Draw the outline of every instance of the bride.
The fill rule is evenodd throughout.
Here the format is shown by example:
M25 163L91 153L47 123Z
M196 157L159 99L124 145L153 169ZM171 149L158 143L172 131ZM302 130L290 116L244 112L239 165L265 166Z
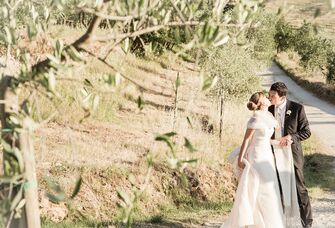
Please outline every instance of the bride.
M239 176L239 182L233 207L228 219L220 228L237 228L241 227L256 228L281 228L286 227L285 222L284 212L282 204L279 184L277 176L274 156L271 148L270 139L273 134L278 122L268 110L268 108L271 104L262 92L258 92L252 95L247 105L248 109L255 112L247 124L247 128L242 145L239 150L239 155L236 161L240 171Z

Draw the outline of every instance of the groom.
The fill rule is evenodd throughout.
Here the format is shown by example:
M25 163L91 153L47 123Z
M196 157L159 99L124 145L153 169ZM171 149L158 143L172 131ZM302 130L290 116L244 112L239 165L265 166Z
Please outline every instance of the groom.
M269 107L269 111L277 118L282 130L281 133L280 145L285 146L291 144L292 151L294 162L295 175L296 181L301 220L303 227L310 228L313 222L312 215L311 206L307 190L304 184L304 180L303 169L304 159L301 145L301 141L305 140L310 137L311 133L309 128L309 124L303 106L286 98L288 91L287 86L282 82L276 82L270 87L269 96L272 106Z

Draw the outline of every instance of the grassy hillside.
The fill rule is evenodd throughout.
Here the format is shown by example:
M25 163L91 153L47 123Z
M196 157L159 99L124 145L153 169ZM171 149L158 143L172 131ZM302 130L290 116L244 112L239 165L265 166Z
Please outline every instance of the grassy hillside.
M286 20L297 27L302 25L304 21L313 23L318 27L320 34L327 38L334 39L335 37L335 11L331 9L330 5L330 1L324 0L290 0L286 1L276 0L272 0L267 2L266 9L274 13L277 13L279 7L285 6L283 11L285 16ZM315 18L316 11L318 11L318 17Z
M153 175L146 192L135 210L135 221L164 222L201 223L226 213L231 208L236 181L229 166L225 161L226 153L240 144L244 131L244 126L250 114L243 103L226 103L224 109L224 129L222 141L218 138L219 115L218 97L208 96L201 90L199 73L192 63L173 58L172 53L167 53L158 58L140 59L131 54L126 55L119 50L110 55L106 61L112 61L129 80L120 77L119 86L108 85L104 81L109 74L115 74L112 70L92 58L86 67L74 68L71 74L66 74L59 81L56 89L64 94L53 102L45 98L36 97L39 109L34 110L36 120L52 117L51 121L36 131L35 146L39 182L42 187L40 191L41 211L46 228L67 225L71 227L78 222L78 227L118 223L121 215L117 207L117 189L123 189L128 193L132 189L129 179L130 173L134 176L138 184L142 183L147 169L146 162L148 153L154 159ZM182 177L178 171L170 169L166 164L166 160L170 157L167 146L163 143L155 141L155 135L174 131L179 134L175 139L177 146L177 157L184 159L198 159L197 164L184 167L188 185L183 184ZM63 204L54 204L45 199L45 193L49 191L45 178L57 179L60 185L69 193L74 186L76 179L80 174L83 178L83 186L78 196L68 207ZM82 83L86 78L91 84L86 86L90 91L100 96L100 103L95 113L84 120L85 113L80 107ZM174 120L175 82L178 72L182 81L178 91L177 116ZM78 30L55 28L55 32L62 34L67 43L71 38L65 34L77 34ZM187 137L198 151L190 153L185 149L183 137ZM138 96L143 100L143 109L138 109ZM54 116L55 110L60 112Z

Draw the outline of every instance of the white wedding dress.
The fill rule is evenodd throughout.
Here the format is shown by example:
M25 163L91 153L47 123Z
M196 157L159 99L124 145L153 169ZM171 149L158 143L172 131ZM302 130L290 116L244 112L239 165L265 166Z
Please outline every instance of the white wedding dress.
M274 158L270 143L270 138L274 132L274 128L277 126L277 122L270 112L266 111L256 111L247 124L247 129L255 129L255 132L249 144L244 158L245 168L239 173L239 182L232 210L226 222L220 227L225 228L238 228L242 227L255 228L281 228L285 227L285 222L281 200L279 185L277 177Z

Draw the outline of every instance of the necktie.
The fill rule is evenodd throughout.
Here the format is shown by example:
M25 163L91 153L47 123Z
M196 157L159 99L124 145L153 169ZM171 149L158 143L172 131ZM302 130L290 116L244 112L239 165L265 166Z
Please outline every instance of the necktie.
M278 107L279 106L276 106L275 111L275 117L278 123L277 129L276 127L275 130L275 139L280 139L282 136L282 123L281 119L280 110Z

